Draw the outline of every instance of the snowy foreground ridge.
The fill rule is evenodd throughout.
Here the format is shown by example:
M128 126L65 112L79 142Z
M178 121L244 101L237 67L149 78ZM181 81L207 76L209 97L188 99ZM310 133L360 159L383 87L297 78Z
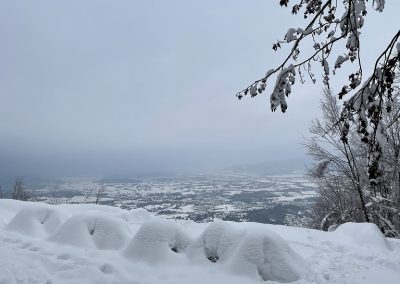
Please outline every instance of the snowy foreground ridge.
M10 200L0 200L0 284L29 283L53 284L58 283L122 283L126 284L153 283L193 284L208 283L228 284L279 283L400 283L400 240L385 239L375 225L347 223L330 233L299 228L251 223L236 223L219 221L209 224L199 224L187 221L176 222L152 216L145 210L133 210L129 211L107 206L89 205L51 205Z

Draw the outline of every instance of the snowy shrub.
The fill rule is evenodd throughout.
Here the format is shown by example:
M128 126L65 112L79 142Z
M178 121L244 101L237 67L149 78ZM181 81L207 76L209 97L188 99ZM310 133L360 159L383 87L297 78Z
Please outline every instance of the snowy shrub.
M135 260L151 262L161 262L167 260L172 260L176 256L176 252L180 252L186 248L191 241L189 237L185 234L183 230L174 224L172 221L155 218L144 223L140 228L124 252L124 255Z
M264 230L262 231L248 230L243 236L233 258L230 264L232 271L251 275L259 274L261 278L265 281L290 282L298 280L306 276L308 272L308 268L305 260L292 249L283 239L273 232Z
M203 254L209 261L215 262L219 260L223 260L227 259L232 256L234 250L231 249L236 246L237 246L240 239L241 232L236 230L226 222L218 220L210 224L206 229L201 236L193 246L193 248L200 249L204 251L199 251L199 255Z
M6 227L6 229L16 231L20 233L25 234L32 237L41 237L46 236L54 232L62 223L67 217L59 211L47 206L42 207L22 208L14 217L9 223Z
M50 238L51 241L74 246L86 248L108 249L115 250L125 247L131 237L131 233L126 223L120 219L102 214L92 212L92 213L79 214L67 219L57 231Z
M289 282L308 277L309 268L305 260L300 256L281 238L276 234L270 231L266 230L259 231L254 229L240 230L235 228L227 222L218 221L211 224L196 241L192 243L188 249L188 255L192 258L196 258L201 261L200 255L203 259L203 263L207 259L212 262L216 262L229 271L234 273L246 275L250 277L267 281Z

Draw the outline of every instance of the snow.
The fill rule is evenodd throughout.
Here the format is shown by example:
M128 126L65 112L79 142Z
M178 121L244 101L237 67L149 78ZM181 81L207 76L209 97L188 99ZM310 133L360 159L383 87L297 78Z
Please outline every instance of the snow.
M122 214L122 215L129 223L140 224L150 219L151 217L150 213L146 210L142 208L136 208L138 209L134 209L130 210L128 214Z
M266 233L253 230L249 230L243 237L232 261L232 271L245 273L250 277L258 276L257 271L262 280L269 280L281 282L292 282L304 278L308 278L307 274L309 269L306 261L299 255L281 238L273 232Z
M131 242L127 248L123 253L126 257L136 260L143 261L150 263L158 263L168 261L173 261L177 258L183 258L176 253L184 250L190 244L190 238L176 225L172 221L155 218L155 219L145 222L134 236Z
M194 205L190 204L188 205L181 206L180 211L184 213L193 212L194 210Z
M340 225L334 232L335 235L338 235L341 240L345 242L362 248L368 250L376 250L381 251L384 253L390 251L390 244L386 238L382 234L379 229L375 224L361 223L349 223L351 222Z
M66 220L54 234L48 240L64 244L85 248L110 249L119 249L124 247L130 239L130 232L129 228L125 222L117 218L96 212L89 212L75 215Z
M218 210L229 212L235 211L236 209L235 205L229 204L221 204L223 205L218 205L214 207Z
M25 283L29 284L98 283L154 283L194 284L207 283L214 284L233 283L283 283L290 282L299 284L312 283L397 283L400 276L400 240L386 239L375 225L348 223L341 225L333 232L325 232L301 228L253 223L237 223L218 220L208 224L189 221L172 221L153 216L143 209L127 210L107 206L91 205L51 205L2 199L0 203L0 284Z
M48 235L53 232L56 228L60 226L65 218L65 214L63 214L55 209L44 206L42 207L34 207L22 208L11 220L6 227L6 229L16 231L34 237L44 237Z
M203 253L207 258L217 262L221 266L232 273L245 275L256 280L271 280L281 282L290 282L304 278L308 269L307 263L302 257L292 250L285 241L272 231L260 231L252 229L245 230L237 228L226 222L218 221L209 226L197 240L193 245L189 247L189 254L196 256L202 256Z

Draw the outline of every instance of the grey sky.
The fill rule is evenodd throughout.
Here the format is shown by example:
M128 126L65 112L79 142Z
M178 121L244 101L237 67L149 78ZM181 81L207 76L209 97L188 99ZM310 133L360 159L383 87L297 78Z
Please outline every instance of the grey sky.
M236 92L277 64L285 52L274 53L271 48L272 42L282 37L289 26L304 26L301 17L291 17L289 9L280 8L277 1L204 0L200 1L179 0L107 1L0 1L0 167L3 171L36 173L70 171L94 174L213 167L303 156L301 137L306 134L311 119L317 117L320 86L297 85L290 100L287 114L270 113L267 93L254 99L236 100L234 96ZM388 1L383 18L371 10L367 23L363 53L367 62L375 57L399 26L400 1Z

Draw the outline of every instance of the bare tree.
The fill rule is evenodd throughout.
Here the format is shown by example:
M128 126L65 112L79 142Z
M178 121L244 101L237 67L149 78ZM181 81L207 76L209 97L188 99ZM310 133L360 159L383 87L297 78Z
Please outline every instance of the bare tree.
M90 199L91 191L89 188L86 188L85 192L84 190L84 198L82 202L84 204L88 203L89 199Z
M102 184L97 188L97 191L95 195L95 204L100 204L102 198L104 197L105 193L106 185Z
M0 184L0 199L4 198L3 197L3 194L2 187Z
M31 195L27 189L25 188L23 178L19 176L17 176L14 185L12 195L12 199L26 201L30 199Z

